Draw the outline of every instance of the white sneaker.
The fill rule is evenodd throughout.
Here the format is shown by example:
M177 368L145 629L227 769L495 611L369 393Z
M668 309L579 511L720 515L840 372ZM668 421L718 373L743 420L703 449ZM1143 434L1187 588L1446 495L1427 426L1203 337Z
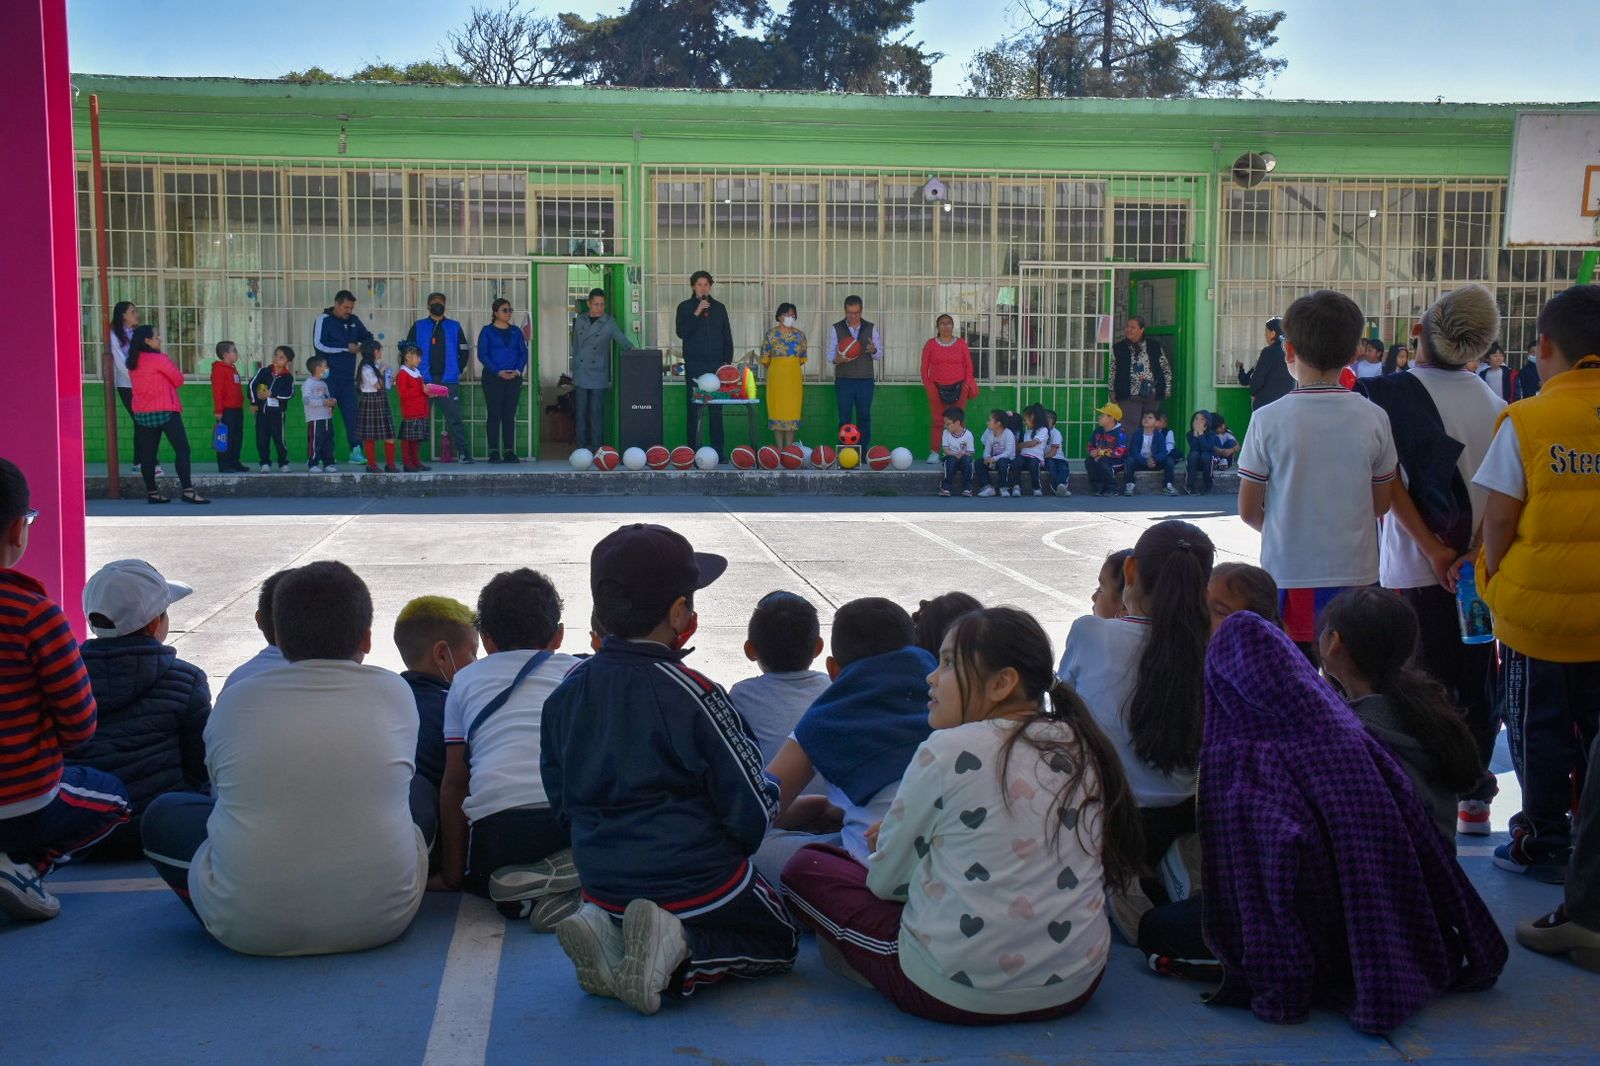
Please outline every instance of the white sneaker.
M565 849L533 864L504 866L494 871L489 880L489 897L496 902L529 899L570 892L580 887L580 879L569 849Z
M980 497L986 498L995 496L997 494L992 486L985 486L976 494Z
M577 913L563 921L556 927L555 934L562 949L573 963L580 987L590 995L617 998L617 972L624 962L624 940L622 930L605 911L593 904L584 904Z
M1033 491L1032 496L1039 497L1043 496L1042 489L1036 488Z
M547 895L534 902L529 917L530 928L536 933L553 933L563 921L575 915L583 905L580 888L571 891Z
M934 451L931 451L925 461L929 465L937 465L941 462L941 458L938 452Z
M620 1000L642 1014L653 1015L659 1011L662 992L666 990L678 968L689 958L690 949L680 920L648 899L636 899L629 903L624 913L622 935L625 958L616 973L616 995Z
M0 910L17 920L40 921L56 917L60 909L60 901L45 889L41 875L31 865L13 862L7 854L0 852Z
M309 473L319 474L324 472L324 468L321 464L311 463L308 467Z
M1131 497L1135 494L1136 486L1132 483L1124 484L1123 495L1127 497Z
M1163 491L1166 496L1173 497L1178 495L1177 491L1172 483L1169 482L1164 485Z
M1457 833L1464 835L1489 835L1491 831L1490 820L1491 805L1480 801L1469 800L1458 802Z
M1059 497L1069 497L1072 495L1070 490L1065 483L1060 483L1055 486L1055 494Z
M323 466L322 471L324 473L330 474L338 472L334 463L328 463Z
M272 466L268 463L263 463L260 467L260 473L272 473Z
M349 462L353 464L365 464L365 453L359 446L352 449L349 458Z

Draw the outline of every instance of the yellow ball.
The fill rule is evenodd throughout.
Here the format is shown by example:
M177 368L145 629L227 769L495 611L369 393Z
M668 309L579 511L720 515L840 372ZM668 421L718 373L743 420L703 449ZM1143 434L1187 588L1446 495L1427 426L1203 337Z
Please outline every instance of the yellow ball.
M839 467L843 469L854 469L860 464L860 454L859 449L852 447L846 447L838 449L837 458Z

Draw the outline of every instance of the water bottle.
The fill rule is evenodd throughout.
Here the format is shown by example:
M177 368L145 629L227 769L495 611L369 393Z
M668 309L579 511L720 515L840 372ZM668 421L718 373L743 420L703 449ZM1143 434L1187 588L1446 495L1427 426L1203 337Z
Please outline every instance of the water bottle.
M1488 643L1494 639L1492 619L1488 606L1478 593L1475 578L1475 566L1468 564L1460 568L1456 593L1456 607L1462 643L1471 645Z

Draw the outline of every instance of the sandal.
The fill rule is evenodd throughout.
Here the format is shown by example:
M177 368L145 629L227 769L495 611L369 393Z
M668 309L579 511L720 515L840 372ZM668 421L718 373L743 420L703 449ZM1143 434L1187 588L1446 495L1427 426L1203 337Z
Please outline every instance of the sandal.
M147 502L152 505L169 504L172 499L158 492L149 492L147 495Z
M199 495L196 490L191 488L183 491L180 497L181 501L187 504L196 505L209 505L212 501Z

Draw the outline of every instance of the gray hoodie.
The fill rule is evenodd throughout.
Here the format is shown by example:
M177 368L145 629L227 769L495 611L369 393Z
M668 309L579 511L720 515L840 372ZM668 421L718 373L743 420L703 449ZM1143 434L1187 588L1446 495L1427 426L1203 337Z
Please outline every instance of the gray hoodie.
M592 389L608 388L610 384L611 344L613 340L625 351L636 347L608 313L592 320L586 312L574 317L571 332L571 371L574 385L579 388Z

